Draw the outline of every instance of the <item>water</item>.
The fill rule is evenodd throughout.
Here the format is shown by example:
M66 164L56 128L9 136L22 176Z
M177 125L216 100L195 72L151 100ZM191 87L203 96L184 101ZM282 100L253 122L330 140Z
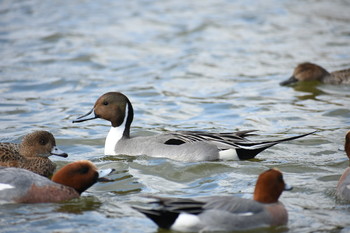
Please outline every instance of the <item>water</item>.
M277 84L290 76L296 64L305 61L318 63L330 71L350 67L350 5L348 1L286 1L274 0L255 2L241 0L161 1L28 1L2 0L0 4L0 107L1 141L18 142L23 135L38 129L50 130L55 136L59 147L69 153L69 158L51 158L60 166L79 159L90 159L101 168L114 167L116 171L111 177L113 182L95 185L79 199L57 204L40 204L28 205L14 204L0 205L0 232L168 232L159 229L150 221L130 208L134 204L140 204L146 201L141 194L187 197L210 195L235 195L251 198L255 182L259 173L271 167L277 167L283 171L287 183L294 186L293 191L283 193L281 199L290 213L288 227L267 230L267 232L350 232L349 215L350 205L335 200L334 191L338 179L348 164L343 150L344 136L350 125L350 88L326 85L310 86L282 87ZM186 163L157 158L118 156L103 156L104 139L109 129L107 122L99 120L73 125L72 120L90 110L96 98L107 91L120 91L126 94L134 104L135 114L132 133L141 135L158 133L167 130L191 130L198 129L220 132L236 130L258 129L260 134L256 139L276 139L317 130L316 134L302 139L278 145L258 155L255 161L239 161Z

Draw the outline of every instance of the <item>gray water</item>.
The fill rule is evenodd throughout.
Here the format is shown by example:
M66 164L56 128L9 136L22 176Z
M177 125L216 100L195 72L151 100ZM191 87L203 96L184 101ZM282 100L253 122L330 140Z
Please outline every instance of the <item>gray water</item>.
M168 232L157 228L155 224L129 207L147 201L140 195L147 194L182 197L192 197L210 195L235 195L251 199L257 175L271 167L276 167L283 171L286 183L294 186L293 191L283 193L281 199L289 213L289 224L285 227L265 230L270 232L350 232L350 205L336 200L333 194L337 181L348 164L343 148L344 136L350 125L350 87L323 85L281 87L278 83L290 76L296 64L306 61L318 63L330 71L350 67L350 3L346 0L306 0L231 1L227 0L161 1L89 1L46 1L32 0L28 1L1 0L0 7L0 111L1 141L18 142L23 135L38 129L48 130L56 136L58 146L69 154L68 159L52 158L59 166L81 159L90 159L100 168L115 168L116 172L110 176L113 182L96 184L78 199L56 204L6 204L0 206L0 232ZM316 134L294 141L277 145L261 153L252 161L228 161L187 163L158 158L103 155L104 140L109 128L108 122L98 120L72 125L72 120L90 110L96 98L107 91L120 91L127 95L134 105L135 113L132 133L136 135L154 134L169 130L204 130L218 132L253 129L260 130L256 140L277 139L318 130Z

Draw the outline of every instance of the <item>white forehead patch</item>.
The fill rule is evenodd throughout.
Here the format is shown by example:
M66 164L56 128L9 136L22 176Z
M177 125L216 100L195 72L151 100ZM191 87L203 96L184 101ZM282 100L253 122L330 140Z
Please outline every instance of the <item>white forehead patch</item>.
M8 184L0 183L0 191L8 189L12 189L16 187L13 186Z

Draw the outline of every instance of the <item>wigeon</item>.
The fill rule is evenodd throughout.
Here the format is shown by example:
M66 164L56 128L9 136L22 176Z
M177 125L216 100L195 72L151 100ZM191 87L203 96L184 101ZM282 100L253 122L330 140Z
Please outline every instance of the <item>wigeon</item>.
M81 160L69 164L63 167L54 174L52 178L52 181L47 178L24 169L11 167L0 167L0 202L6 203L10 202L19 203L34 203L57 202L68 200L79 197L81 193L86 190L98 181L102 177L110 173L113 170L109 169L103 170L99 173L95 165L89 161L85 160Z
M330 73L322 67L312 63L306 62L300 64L295 68L292 76L288 79L280 83L280 85L286 85L298 82L309 81L318 81L322 83L329 84L346 84L346 85L350 84L350 69L341 70L332 72Z
M285 184L282 174L279 170L271 169L260 174L255 187L254 196L254 200L231 196L219 196L192 198L174 198L152 197L156 200L148 204L157 205L154 208L132 207L142 213L152 220L160 227L177 231L192 232L221 231L225 231L244 230L263 227L286 225L288 221L288 214L283 204L278 200L283 190L290 190L293 188Z
M67 157L68 155L56 146L56 142L54 136L50 132L44 131L36 131L26 135L20 144L10 143L0 143L0 166L13 167L23 168L43 176L48 177L52 176L56 166L48 157L54 155L63 157Z
M81 122L99 118L109 121L111 124L111 128L106 138L104 151L105 155L118 155L122 154L131 156L144 155L155 157L163 157L181 161L201 161L224 160L245 160L254 158L259 153L268 148L281 142L287 141L306 136L311 133L273 141L256 142L247 140L245 137L250 136L254 130L242 131L231 133L213 133L198 131L177 131L169 132L153 136L148 136L130 137L130 128L134 115L132 104L124 94L117 92L109 92L99 97L91 111L73 121L73 123ZM93 114L90 118L89 114Z
M344 172L340 178L336 189L336 196L341 199L346 201L350 201L350 165ZM345 150L348 158L350 163L350 131L348 131L345 138Z

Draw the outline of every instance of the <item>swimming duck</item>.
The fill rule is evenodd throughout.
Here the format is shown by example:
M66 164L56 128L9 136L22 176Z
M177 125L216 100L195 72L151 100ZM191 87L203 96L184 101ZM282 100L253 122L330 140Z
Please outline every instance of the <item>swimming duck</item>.
M106 138L104 151L105 155L119 155L121 154L134 156L141 155L145 155L153 157L163 157L181 161L209 161L223 159L237 159L244 160L254 158L257 154L266 149L281 142L296 139L314 133L314 132L274 141L256 142L250 141L245 138L250 135L255 130L241 131L230 133L214 133L195 131L179 131L169 132L153 136L130 137L130 127L133 119L134 113L132 105L128 98L123 94L119 92L109 92L99 97L91 111L73 121L75 123L91 120L99 118L107 120L111 123L111 128Z
M81 193L85 191L99 180L103 181L103 177L112 172L112 169L107 169L98 171L95 165L89 161L85 160L81 160L69 164L63 167L53 175L52 180L27 170L19 168L9 167L0 167L0 202L7 203L11 202L18 203L33 203L58 202L68 200L79 197Z
M68 155L56 146L56 142L54 136L50 132L46 131L33 131L35 132L25 135L20 144L10 143L0 143L0 166L16 167L26 169L33 172L46 177L52 176L56 166L48 157L52 155L63 157L67 157Z
M231 196L217 196L193 198L169 198L149 196L155 199L155 201L148 203L157 206L154 208L132 207L148 217L160 227L177 231L190 232L225 231L244 230L263 227L286 225L288 221L288 214L283 204L278 200L283 190L290 190L293 188L285 184L282 173L276 169L271 169L264 172L259 176L255 187L254 196L254 200Z
M288 79L280 83L280 85L286 85L294 83L301 81L318 81L327 84L350 84L350 69L335 71L330 73L322 67L316 64L306 62L298 65L294 70L294 72L292 76Z
M336 196L341 199L346 201L350 201L350 165L344 172L340 178L336 189ZM344 147L348 158L350 163L350 131L348 131L345 138L345 145Z

